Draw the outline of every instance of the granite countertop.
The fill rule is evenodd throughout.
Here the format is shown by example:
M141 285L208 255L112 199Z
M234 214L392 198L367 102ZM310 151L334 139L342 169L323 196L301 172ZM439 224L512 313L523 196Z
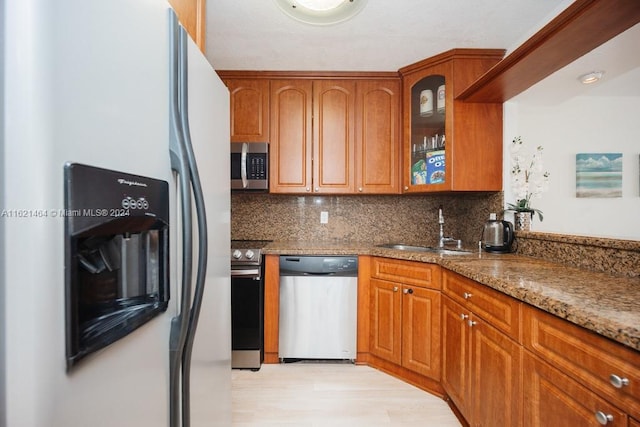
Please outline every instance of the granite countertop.
M574 268L536 258L507 254L491 254L474 249L470 253L452 255L389 249L373 246L369 243L349 242L273 242L264 249L264 254L293 255L369 255L423 262L434 263L485 285L634 349L640 351L640 278L621 277Z

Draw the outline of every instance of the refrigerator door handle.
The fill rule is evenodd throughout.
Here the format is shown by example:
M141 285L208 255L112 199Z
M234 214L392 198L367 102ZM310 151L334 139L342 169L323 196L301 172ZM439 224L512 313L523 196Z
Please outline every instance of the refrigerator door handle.
M189 167L179 109L179 66L178 58L179 42L178 38L179 28L177 17L174 11L169 8L169 36L170 104L170 120L171 124L170 143L171 167L177 174L180 197L180 207L182 219L182 270L179 311L171 321L170 344L170 383L169 387L170 397L170 427L180 427L180 414L181 368L189 321L192 287L192 265L193 251L192 234L191 188Z
M204 292L208 254L208 238L205 203L190 132L188 105L188 50L186 29L179 26L179 71L178 75L179 89L179 110L184 139L185 152L189 166L189 174L194 197L196 215L198 226L198 259L193 301L189 314L189 318L182 360L182 427L190 427L190 380L191 358Z

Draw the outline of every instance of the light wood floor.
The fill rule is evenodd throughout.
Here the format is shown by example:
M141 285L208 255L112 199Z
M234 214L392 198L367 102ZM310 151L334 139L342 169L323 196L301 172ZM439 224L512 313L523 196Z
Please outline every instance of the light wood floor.
M371 427L382 426L459 427L460 423L443 400L370 367L339 363L304 363L265 365L257 372L246 370L232 370L233 427L260 426L287 426L306 427L329 426L364 426Z

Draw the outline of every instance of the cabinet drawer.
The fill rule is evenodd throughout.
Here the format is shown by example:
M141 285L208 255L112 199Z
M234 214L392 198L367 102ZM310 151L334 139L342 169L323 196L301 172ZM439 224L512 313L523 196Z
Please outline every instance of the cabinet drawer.
M422 287L434 289L441 289L440 270L440 266L433 264L411 261L397 260L385 258L373 257L371 265L371 277Z
M524 343L525 347L567 375L574 378L587 387L636 418L640 418L640 353L598 335L533 307L525 306L523 315L524 329ZM613 385L614 375L621 379L626 379L625 384L619 384L619 388Z
M525 351L523 368L524 378L524 400L526 404L524 408L524 427L531 427L595 426L600 424L597 417L610 417L605 425L615 427L626 427L628 420L627 414L570 378L558 370Z
M444 270L442 277L442 289L445 294L486 321L494 327L506 334L517 342L521 342L520 317L520 302L510 297L451 271Z

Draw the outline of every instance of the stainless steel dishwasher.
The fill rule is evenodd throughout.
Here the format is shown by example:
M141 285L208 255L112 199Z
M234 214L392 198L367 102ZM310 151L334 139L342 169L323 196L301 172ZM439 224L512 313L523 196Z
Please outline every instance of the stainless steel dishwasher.
M356 256L280 256L279 356L282 362L292 359L341 359L356 360L357 300L357 276L358 264Z

